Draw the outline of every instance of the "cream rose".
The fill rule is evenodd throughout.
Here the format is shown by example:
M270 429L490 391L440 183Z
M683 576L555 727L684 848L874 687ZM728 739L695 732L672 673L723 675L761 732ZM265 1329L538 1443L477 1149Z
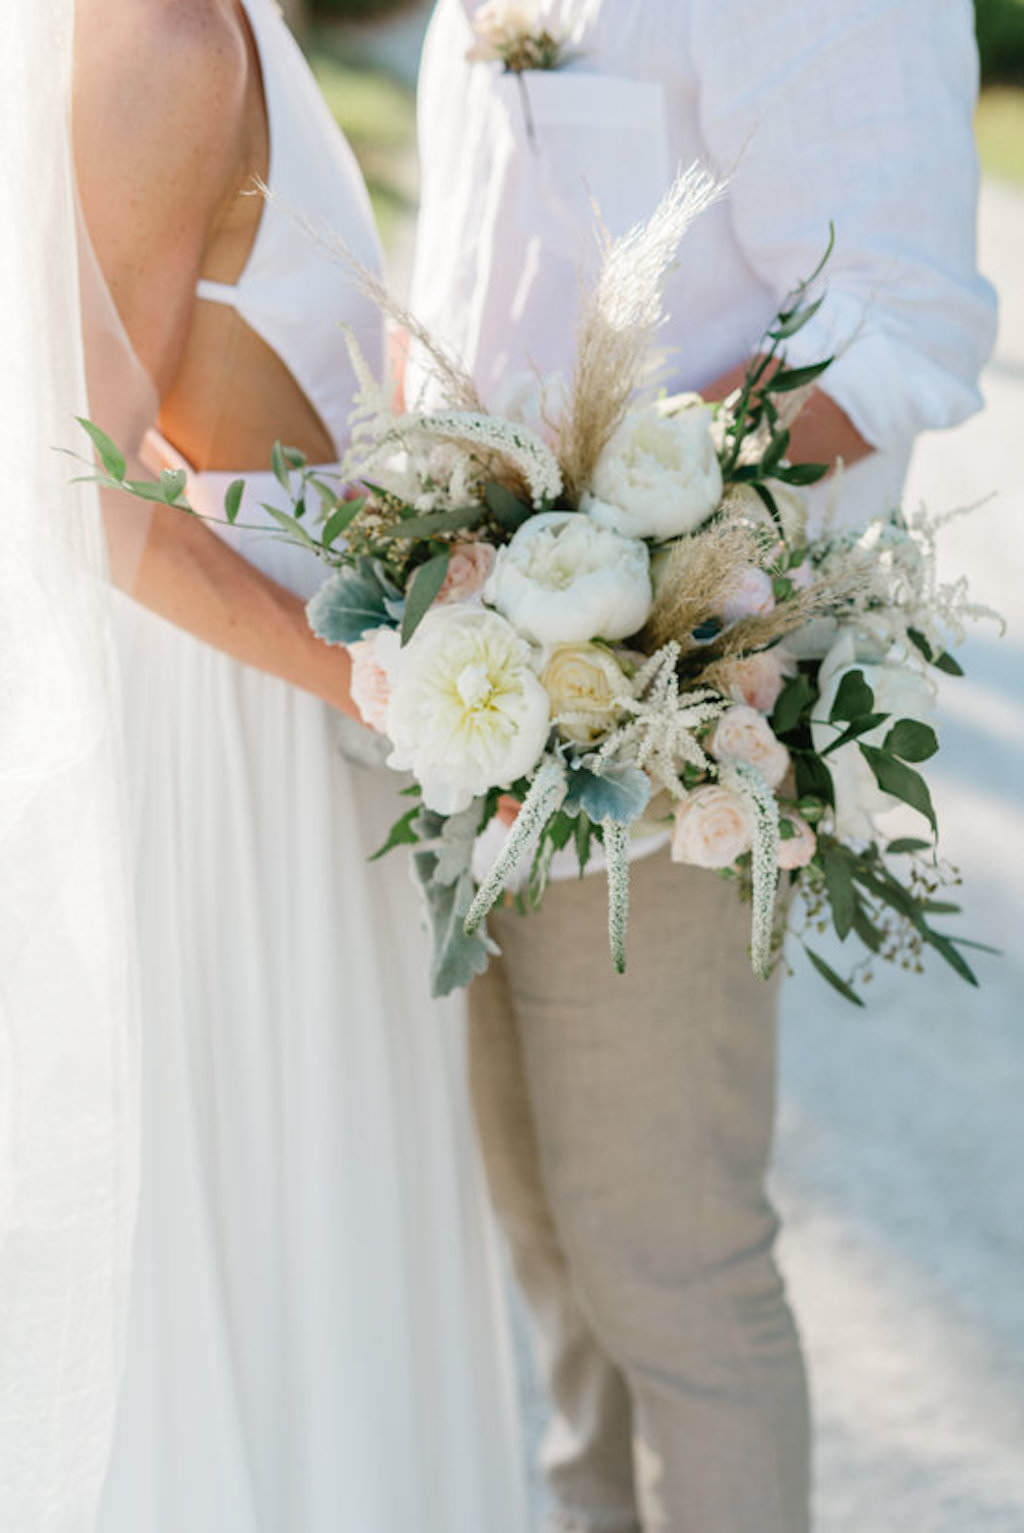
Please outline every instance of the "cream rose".
M350 687L351 695L365 723L380 733L387 733L387 713L390 696L389 666L399 650L400 640L395 629L379 628L368 633L361 639L347 646L351 659L352 669Z
M771 788L777 787L785 776L790 764L789 754L785 746L778 741L764 717L754 708L744 704L736 704L728 709L718 720L707 744L711 754L719 761L745 763L758 770Z
M529 647L500 615L479 606L462 604L431 609L407 646L399 651L392 664L387 730L395 748L387 764L398 770L410 769L421 784L426 806L444 815L459 812L492 786L507 786L533 769L546 744L551 722L548 698L535 673Z
M713 512L722 494L722 476L710 429L712 413L707 405L697 404L670 416L654 405L631 412L606 445L596 465L591 486L580 506L595 522L632 537L670 538L694 530Z
M927 679L914 666L877 661L877 648L870 646L870 660L858 660L858 638L853 628L841 628L822 663L818 679L820 697L814 711L817 722L812 722L812 740L819 752L836 738L836 727L826 722L844 676L852 670L860 670L874 694L874 711L891 715L880 726L831 753L825 760L831 771L835 793L835 831L838 838L868 841L874 837L874 818L896 807L901 801L880 789L870 768L858 749L860 742L872 746L881 746L889 729L900 717L928 723L935 714L935 695Z
M782 816L790 823L793 833L788 837L779 839L778 866L783 871L795 870L805 866L811 861L816 849L816 837L813 830L803 817L789 810L782 810Z
M580 745L591 745L611 728L616 718L615 698L629 697L631 690L629 680L613 656L603 646L592 644L556 645L546 657L540 679L549 697L553 719L564 737Z
M437 606L468 601L481 593L494 567L496 549L486 542L470 542L455 545L452 550L446 575L435 601Z
M717 669L718 683L726 694L736 702L745 704L763 714L771 713L786 678L796 674L796 661L786 648L779 645L736 660L724 662Z
M671 856L674 861L714 869L727 867L751 847L751 828L747 810L742 798L731 790L717 784L707 784L692 791L677 805L671 842Z
M540 644L572 643L597 637L614 640L633 634L643 626L653 601L646 544L598 526L579 513L554 512L535 515L523 524L506 547L500 550L483 595L524 635Z

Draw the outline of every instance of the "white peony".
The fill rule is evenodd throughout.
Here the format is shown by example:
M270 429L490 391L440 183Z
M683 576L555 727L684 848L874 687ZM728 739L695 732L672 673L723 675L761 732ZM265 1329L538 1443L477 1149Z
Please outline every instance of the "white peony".
M580 505L595 522L632 537L671 538L694 530L713 512L722 494L722 476L710 429L712 413L709 407L699 403L673 416L652 405L630 413L606 445L596 465L590 488Z
M935 712L934 688L914 666L878 660L874 646L869 660L858 659L858 638L853 628L842 627L822 663L818 680L820 697L814 711L818 722L812 723L812 739L819 752L837 737L837 729L826 722L843 677L852 670L860 670L874 693L874 711L891 715L882 725L831 753L826 759L832 775L835 792L835 833L840 838L866 842L874 838L874 818L896 807L901 801L880 789L870 768L858 749L859 743L880 746L892 724L902 717L928 723Z
M395 746L387 764L397 770L411 770L422 786L425 805L438 813L452 814L468 807L472 799L494 786L507 786L532 770L544 749L550 728L549 700L533 669L529 647L499 614L470 604L435 607L424 617L410 643L395 656L390 667L391 690L387 714L387 732Z
M499 554L483 595L524 635L540 644L572 643L599 637L613 641L638 632L648 617L653 599L647 545L597 525L577 512L548 512L530 517Z
M748 811L743 799L730 789L717 784L706 784L687 794L677 805L671 842L671 857L673 861L714 869L729 867L751 847L751 827Z
M788 750L775 736L763 715L747 704L734 704L719 718L707 743L710 752L718 761L744 763L757 769L771 788L777 788L789 769L790 761Z

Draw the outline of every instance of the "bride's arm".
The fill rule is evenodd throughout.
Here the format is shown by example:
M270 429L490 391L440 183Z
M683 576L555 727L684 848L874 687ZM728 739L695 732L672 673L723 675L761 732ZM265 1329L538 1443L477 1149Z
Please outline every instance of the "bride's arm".
M97 258L133 347L161 396L167 391L181 362L207 242L223 210L245 178L249 154L246 83L249 57L231 0L77 0L73 129L78 177L85 216ZM133 570L130 593L150 609L235 658L286 680L359 717L349 697L350 667L346 651L325 646L309 629L301 599L261 573L198 521L169 507L155 506L142 550L130 549L125 563ZM109 519L110 538L131 544L135 535L131 514Z

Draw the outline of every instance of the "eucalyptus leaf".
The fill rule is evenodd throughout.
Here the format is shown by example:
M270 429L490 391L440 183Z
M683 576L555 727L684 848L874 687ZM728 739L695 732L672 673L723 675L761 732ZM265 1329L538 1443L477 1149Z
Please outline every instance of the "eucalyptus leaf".
M785 314L780 314L779 321L768 332L772 338L779 341L791 338L801 330L818 311L824 301L826 295L822 294L819 298L808 304L801 305Z
M834 358L830 357L820 362L796 368L780 367L765 384L765 391L771 393L789 392L807 386L823 374L833 362Z
M930 726L915 720L904 718L896 721L885 737L883 749L907 762L920 762L930 759L939 749L938 741L934 731Z
M416 570L407 590L404 610L401 622L401 645L407 645L438 594L448 571L450 560L450 550L446 550L430 559Z
M961 677L964 673L959 663L948 651L944 651L934 659L934 663L937 669L949 675Z
M905 763L877 748L860 743L858 748L871 769L878 785L882 790L902 800L921 813L927 818L933 829L937 832L937 822L928 787L923 778Z
M804 951L818 973L842 996L854 1005L863 1008L864 1001L827 963L827 962L811 949L804 945Z
M829 720L855 721L872 712L874 705L874 693L865 680L862 670L854 669L846 672L841 681L829 713Z
M485 487L485 498L487 506L497 521L506 531L513 532L532 515L532 508L519 499L515 494L497 481L489 481Z
M108 435L90 420L84 417L75 417L78 422L90 437L102 464L108 474L119 483L124 482L126 471L126 460L124 455Z
M782 482L793 486L804 487L817 483L829 473L829 465L810 462L801 463L785 465L774 470L774 476Z
M279 440L275 440L271 452L271 466L274 476L290 496L291 490L289 466L283 445Z
M931 850L931 843L917 838L904 837L896 839L888 843L885 853L895 855L913 853Z
M186 470L181 469L174 470L165 469L161 471L159 483L162 496L165 503L171 506L175 506L186 486L187 478Z
M950 939L944 935L933 931L929 928L923 932L925 941L932 947L961 978L974 987L978 987L978 981L973 971Z
M380 532L379 537L383 540L415 540L428 539L440 533L457 531L474 526L481 520L484 514L483 508L476 506L449 511L441 511L405 518Z
M844 941L854 922L857 900L850 859L846 852L834 847L827 847L822 854L822 862L828 896L836 933Z
M261 507L281 528L286 534L290 541L299 543L314 553L318 552L318 546L316 542L294 516L267 502L262 502Z
M784 735L794 728L816 699L817 694L808 676L801 672L787 681L776 702L772 715L772 728L776 735Z
M245 488L245 479L237 478L230 483L224 495L224 510L226 519L230 525L237 520Z

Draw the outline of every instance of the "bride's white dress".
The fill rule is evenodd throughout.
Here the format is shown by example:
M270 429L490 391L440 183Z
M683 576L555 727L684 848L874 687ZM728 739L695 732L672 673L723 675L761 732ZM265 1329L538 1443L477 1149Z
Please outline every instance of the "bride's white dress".
M337 750L336 716L313 698L235 663L127 602L120 616L143 961L144 1053L143 1178L126 1374L98 1533L523 1533L526 1522L503 1308L464 1088L460 1010L427 1001L425 941L403 852L366 865L401 806L393 773L351 765ZM202 298L230 302L284 360L340 445L353 386L339 323L349 322L378 361L381 321L336 263L316 252L292 214L303 212L372 263L377 252L365 188L271 0L245 0L263 68L271 140L270 201L249 262L235 289L200 288ZM230 539L273 577L307 594L323 575L313 558L262 533L235 532ZM283 498L272 476L251 475L242 520L270 523L258 502ZM218 515L229 474L191 475L192 502Z

